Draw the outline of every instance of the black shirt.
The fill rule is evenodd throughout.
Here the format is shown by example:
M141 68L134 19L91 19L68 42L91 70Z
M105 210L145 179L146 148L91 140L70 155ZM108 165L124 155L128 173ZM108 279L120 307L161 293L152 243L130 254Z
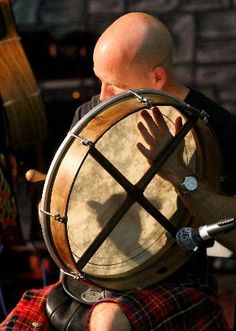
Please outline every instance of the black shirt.
M212 129L218 141L222 154L223 161L224 181L222 184L222 191L230 195L236 194L236 118L234 115L218 105L213 101L201 93L191 89L185 101L185 102L194 107L200 110L205 110L209 116L208 124Z

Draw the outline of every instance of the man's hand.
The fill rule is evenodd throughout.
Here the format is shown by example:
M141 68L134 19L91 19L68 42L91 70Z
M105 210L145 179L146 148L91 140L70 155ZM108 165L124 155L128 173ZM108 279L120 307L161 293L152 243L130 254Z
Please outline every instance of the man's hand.
M168 143L173 137L158 107L153 107L151 113L145 109L141 113L144 122L139 122L137 126L147 146L139 142L137 146L139 150L147 159L150 164L154 162L161 151L165 148ZM160 176L174 184L178 184L186 173L188 169L183 160L183 155L184 143L181 143L169 157L163 165L159 172L158 172ZM182 117L177 117L175 121L175 134L178 133L182 126Z

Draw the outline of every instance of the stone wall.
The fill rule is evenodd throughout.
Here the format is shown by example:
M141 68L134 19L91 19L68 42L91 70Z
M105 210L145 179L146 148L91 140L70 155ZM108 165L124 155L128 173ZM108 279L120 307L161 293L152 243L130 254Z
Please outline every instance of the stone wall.
M124 13L132 11L142 11L153 14L163 20L172 32L175 42L175 55L174 59L176 70L183 81L188 84L201 90L231 111L236 113L236 27L236 0L120 0L55 0L52 5L51 0L23 0L12 2L19 28L30 29L48 29L56 38L60 38L65 33L75 30L91 32L97 36L115 19Z
M152 14L158 17L164 21L171 31L175 41L175 54L174 58L176 69L180 78L187 84L196 87L214 99L219 102L229 110L236 113L236 1L230 0L148 0L115 0L111 1L101 0L90 0L88 3L88 15L87 28L97 33L101 33L107 25L118 16L125 12L134 11L144 11Z

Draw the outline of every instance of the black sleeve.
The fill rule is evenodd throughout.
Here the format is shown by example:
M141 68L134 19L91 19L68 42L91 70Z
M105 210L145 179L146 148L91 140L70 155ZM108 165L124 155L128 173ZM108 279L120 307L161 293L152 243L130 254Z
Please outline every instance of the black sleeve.
M99 98L99 95L95 95L97 96L94 96L87 102L78 107L76 111L71 124L71 128L85 115L97 105L101 102Z
M223 172L224 170L221 186L222 191L227 194L232 195L236 195L236 116L223 108L207 97L201 93L191 89L189 94L185 101L196 108L200 109L200 110L204 109L209 115L209 119L208 126L211 127L214 133L219 144L223 159Z

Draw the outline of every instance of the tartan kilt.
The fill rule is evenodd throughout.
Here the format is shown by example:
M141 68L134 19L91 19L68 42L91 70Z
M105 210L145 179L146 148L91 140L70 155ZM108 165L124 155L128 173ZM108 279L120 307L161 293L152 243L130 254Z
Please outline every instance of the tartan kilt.
M132 326L132 330L143 331L150 331L154 330L167 331L230 331L220 306L217 302L216 289L212 278L205 276L194 280L190 277L185 276L185 280L165 280L150 288L128 291L123 293L113 292L111 297L102 299L91 307L90 316L94 308L101 302L112 302L118 304L129 320ZM26 291L17 305L0 325L0 331L20 330L23 331L29 330L54 331L47 317L45 308L47 298L50 292L58 283L41 289L37 289ZM89 330L88 324L85 330Z
M105 298L100 301L117 303L129 320L132 326L132 330L137 331L154 331L152 330L166 331L229 331L230 329L224 316L222 308L217 302L217 285L213 276L206 275L193 279L192 275L185 275L179 279L173 280L172 278L163 281L151 288L143 289L121 293L114 293L112 298ZM98 304L97 302L92 309Z

